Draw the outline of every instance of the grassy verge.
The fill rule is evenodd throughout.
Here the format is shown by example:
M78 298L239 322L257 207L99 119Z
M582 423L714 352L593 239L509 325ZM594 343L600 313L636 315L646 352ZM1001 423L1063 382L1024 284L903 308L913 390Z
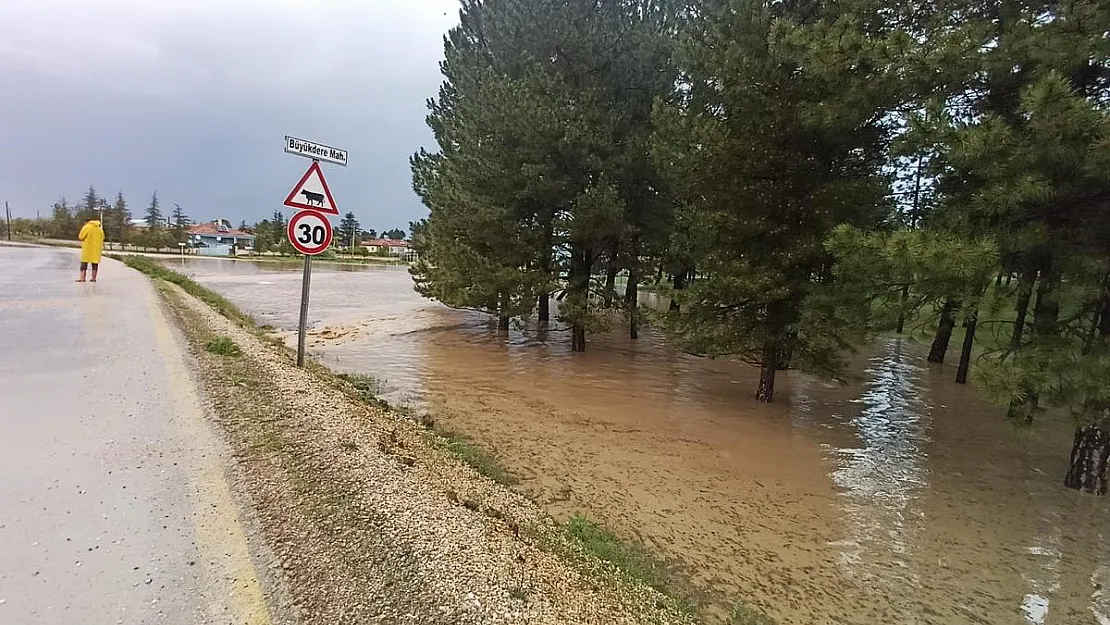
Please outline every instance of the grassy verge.
M677 607L691 616L704 616L707 593L693 585L679 568L656 555L640 542L623 538L613 531L582 515L576 515L560 526L557 537L533 531L538 544L589 574L598 574L597 566L582 562L589 559L603 563L625 579L648 585L670 598ZM222 315L258 335L265 333L252 319L223 297L179 273L143 256L113 257L155 279L161 293L170 303L196 348L203 348L211 357L223 357L218 361L223 380L228 386L250 395L265 392L246 359L235 358L241 351L229 337L214 334L194 312L186 310L177 293L165 283L177 285L188 294L206 303ZM393 406L378 397L383 390L383 383L372 375L338 374L310 359L305 365L308 370L337 389L369 405L419 421L433 436L433 444L472 467L481 475L503 485L513 485L518 481L494 454L465 436L437 426L431 416L418 414L404 406ZM262 404L257 397L240 402L235 411L238 416L235 423L251 452L266 455L291 451L274 423L275 417L262 411L251 412ZM773 621L760 612L737 603L723 622L727 625L774 625ZM295 458L286 461L296 465Z

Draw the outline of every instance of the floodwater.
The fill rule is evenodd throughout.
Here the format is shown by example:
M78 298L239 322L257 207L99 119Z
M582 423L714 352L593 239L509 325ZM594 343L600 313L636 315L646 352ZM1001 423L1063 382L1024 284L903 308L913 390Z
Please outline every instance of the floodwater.
M677 353L650 332L632 342L619 333L593 335L586 354L570 354L568 333L516 327L506 341L481 314L446 309L415 294L404 268L317 266L313 274L310 351L335 370L373 374L384 382L387 400L424 406L440 421L491 446L523 480L521 488L560 518L583 511L679 561L723 606L730 597L754 603L785 624L917 624L1110 625L1110 550L1103 536L1108 507L1104 499L1078 494L1061 487L1071 440L1068 424L1049 421L1019 433L971 388L954 385L952 368L927 366L921 346L895 339L882 341L854 359L857 380L843 386L794 372L781 375L774 406L757 405L752 399L756 371L740 362L698 359ZM183 270L268 324L285 331L295 330L299 303L300 265L188 258Z

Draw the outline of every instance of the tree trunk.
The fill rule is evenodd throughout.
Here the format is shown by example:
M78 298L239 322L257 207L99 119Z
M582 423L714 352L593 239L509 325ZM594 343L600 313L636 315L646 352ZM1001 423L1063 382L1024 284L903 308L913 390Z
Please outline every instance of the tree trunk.
M784 351L781 346L782 335L786 326L784 318L787 302L776 301L769 304L766 313L766 328L767 336L764 340L760 360L760 378L756 396L757 401L769 403L773 400L776 372L780 369L783 362Z
M586 352L586 347L585 328L580 324L575 323L572 327L572 352Z
M1004 275L1001 271L996 277L995 283L996 287L1001 287L1003 283Z
M1046 275L1040 282L1037 289L1037 298L1034 308L1033 329L1036 336L1041 337L1055 336L1058 332L1059 303L1056 297L1056 280Z
M638 292L639 279L638 248L638 243L633 241L632 253L633 255L629 265L628 278L626 289L624 296L626 310L628 311L629 317L629 335L631 340L637 340L639 335Z
M673 276L673 288L675 292L685 289L687 272L683 269L679 269ZM680 310L680 306L677 300L672 297L670 304L670 311L676 311Z
M545 214L543 223L544 229L543 248L540 259L540 268L546 276L550 277L552 269L552 242L554 234L553 217L553 211L551 216ZM539 297L538 306L538 324L542 326L548 325L550 321L550 293L544 293Z
M1026 277L1024 273L1021 278L1015 307L1016 313L1010 346L1012 350L1016 350L1020 349L1023 339L1026 318L1031 297L1033 284L1035 277Z
M1107 493L1107 462L1110 457L1110 433L1098 427L1076 428L1070 459L1069 468L1064 481L1066 488L1084 491L1088 493L1103 495Z
M978 310L971 313L966 319L964 323L965 331L965 336L963 341L961 355L956 375L955 382L961 384L966 384L967 380L972 352L977 326L977 318Z
M572 323L572 352L584 352L586 348L585 329L582 318L589 310L589 291L591 268L591 251L587 246L578 243L572 244L571 259L571 269L568 281L568 289L584 309L577 312Z
M498 321L498 332L503 334L507 334L510 329L510 318L506 316L499 316Z
M1055 292L1057 285L1057 280L1051 272L1050 267L1046 267L1040 274L1036 289L1036 299L1033 309L1032 331L1036 338L1042 338L1056 336L1058 329L1059 304L1056 300ZM1032 423L1039 404L1039 392L1035 389L1025 388L1023 398L1011 401L1006 416L1011 419Z
M604 308L612 308L614 299L616 278L618 271L618 267L614 259L611 259L607 268L604 298Z
M946 300L942 308L938 328L927 359L929 363L943 363L955 324L954 316L954 312L956 308L956 303L950 299Z
M905 316L905 307L909 294L909 285L904 285L901 292L899 313L896 326L896 334L904 334Z
M550 318L550 294L545 293L540 296L538 302L538 323L545 326L549 324Z

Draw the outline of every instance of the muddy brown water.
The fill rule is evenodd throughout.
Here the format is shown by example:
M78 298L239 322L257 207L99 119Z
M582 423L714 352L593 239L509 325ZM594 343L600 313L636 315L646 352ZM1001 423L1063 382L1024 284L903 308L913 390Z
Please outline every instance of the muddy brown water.
M951 368L927 366L921 346L897 339L882 340L856 357L852 366L859 379L843 386L794 372L781 376L776 404L764 407L751 400L756 371L740 362L698 359L678 353L651 332L635 343L619 332L591 336L587 354L571 354L567 332L515 328L506 341L481 314L447 309L414 293L406 269L316 265L313 277L309 350L334 369L371 374L383 381L386 399L423 406L449 427L468 433L492 448L522 479L521 488L561 518L583 511L677 560L706 588L756 604L785 624L1110 624L1110 553L1103 535L1108 509L1106 500L1067 491L1061 485L1071 438L1067 423L1048 421L1028 431L1016 431L972 388L953 385ZM205 259L169 262L280 331L296 330L300 265Z

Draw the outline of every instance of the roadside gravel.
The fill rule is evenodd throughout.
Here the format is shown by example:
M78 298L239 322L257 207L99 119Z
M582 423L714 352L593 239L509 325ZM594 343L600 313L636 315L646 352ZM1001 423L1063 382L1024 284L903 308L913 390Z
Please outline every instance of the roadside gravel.
M163 292L189 338L200 363L199 374L245 476L245 486L305 625L338 625L372 623L467 624L531 623L542 624L676 624L693 622L671 600L583 553L536 504L475 472L442 450L431 432L402 415L365 405L343 390L342 383L324 371L296 369L287 350L243 329L177 288L163 284ZM203 350L206 342L216 336L229 336L243 352L239 357L216 356Z

